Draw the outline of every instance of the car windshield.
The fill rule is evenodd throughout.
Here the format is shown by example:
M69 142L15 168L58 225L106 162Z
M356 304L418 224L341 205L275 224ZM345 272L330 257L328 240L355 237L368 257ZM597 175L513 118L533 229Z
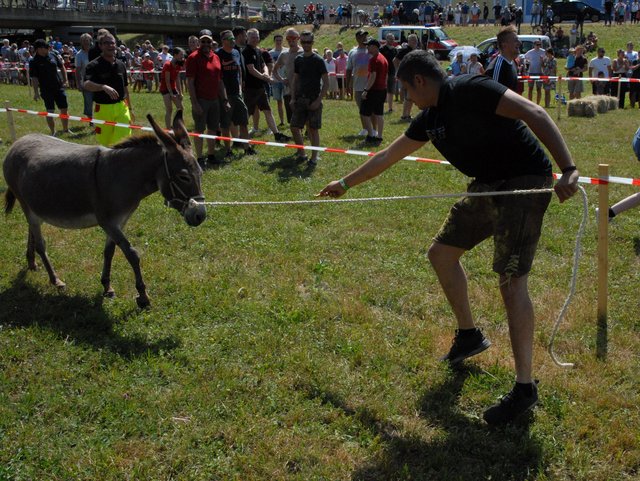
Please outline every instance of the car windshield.
M450 39L446 33L443 30L439 29L434 29L432 31L437 39L441 41Z

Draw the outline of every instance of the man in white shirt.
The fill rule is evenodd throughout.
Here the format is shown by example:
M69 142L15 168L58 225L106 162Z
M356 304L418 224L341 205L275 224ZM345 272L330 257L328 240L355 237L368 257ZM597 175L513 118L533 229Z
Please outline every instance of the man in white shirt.
M539 39L534 42L534 48L525 53L525 60L528 65L528 75L533 76L538 76L542 75L542 63L545 57L545 52L541 47L542 43ZM542 81L538 80L534 81L530 80L528 82L528 99L532 102L533 87L536 86L536 103L540 105L541 97L541 93Z
M589 66L589 77L593 78L601 76L604 78L610 78L612 75L612 63L609 57L605 56L605 48L600 47L597 52L597 56L590 61ZM608 95L609 91L609 82L604 82L603 94ZM597 87L598 81L592 81L593 94L596 95L598 91Z

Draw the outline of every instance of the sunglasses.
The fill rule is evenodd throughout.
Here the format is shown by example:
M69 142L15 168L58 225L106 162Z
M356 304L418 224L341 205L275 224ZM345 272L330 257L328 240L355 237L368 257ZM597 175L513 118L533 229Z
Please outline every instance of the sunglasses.
M235 41L235 37L227 37L222 40L224 41Z
M302 40L304 41L299 42L304 45L307 44L313 44L313 41L307 40Z
M292 40L296 40L300 37L294 36L287 36L286 39L289 40L294 41Z
M200 43L205 44L212 44L212 41L210 40L200 40Z

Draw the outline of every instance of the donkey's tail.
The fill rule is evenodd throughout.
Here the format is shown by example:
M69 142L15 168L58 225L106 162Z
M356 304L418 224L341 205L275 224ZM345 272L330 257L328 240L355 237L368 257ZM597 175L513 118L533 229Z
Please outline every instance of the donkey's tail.
M5 193L5 214L9 214L12 210L15 204L16 198L15 194L9 188Z

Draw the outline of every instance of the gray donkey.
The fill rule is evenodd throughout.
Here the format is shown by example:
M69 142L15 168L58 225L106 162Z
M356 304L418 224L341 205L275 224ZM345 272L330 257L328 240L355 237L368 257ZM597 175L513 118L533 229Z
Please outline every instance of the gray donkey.
M140 269L140 257L125 236L122 229L143 198L159 190L169 206L179 211L189 226L198 226L206 219L206 208L196 201L204 201L201 186L202 171L192 154L190 141L182 117L182 112L178 111L173 121L173 136L160 128L151 115L147 117L155 133L129 137L111 148L73 144L43 134L29 134L16 141L7 154L2 170L9 189L5 192L5 213L10 213L17 198L26 217L29 227L26 257L29 270L36 270L35 251L39 254L53 285L61 288L65 285L55 272L46 253L40 225L45 222L58 227L79 229L99 225L107 235L104 251L104 261L101 279L105 297L115 296L110 281L111 264L116 245L120 247L135 273L138 307L148 307L150 303Z

